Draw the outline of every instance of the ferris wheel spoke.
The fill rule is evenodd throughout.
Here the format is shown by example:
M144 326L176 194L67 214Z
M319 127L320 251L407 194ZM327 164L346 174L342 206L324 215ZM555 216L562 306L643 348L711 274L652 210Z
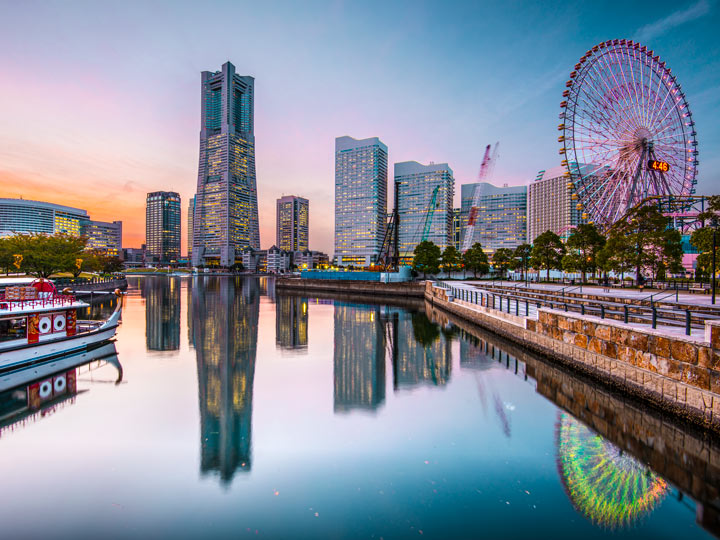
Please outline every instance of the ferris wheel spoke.
M617 61L618 69L622 75L629 100L634 107L636 113L635 117L638 121L638 124L642 124L642 118L641 107L639 102L636 88L634 78L631 86L625 73L623 65L626 62L623 54L622 59L618 53L618 48L617 47L613 49Z
M637 127L636 123L625 109L621 105L620 101L616 98L612 88L608 84L607 79L603 77L597 62L590 66L589 76L599 88L601 83L605 88L606 94L600 97L603 99L600 101L606 105L611 104L613 110L618 116L623 118L630 125Z

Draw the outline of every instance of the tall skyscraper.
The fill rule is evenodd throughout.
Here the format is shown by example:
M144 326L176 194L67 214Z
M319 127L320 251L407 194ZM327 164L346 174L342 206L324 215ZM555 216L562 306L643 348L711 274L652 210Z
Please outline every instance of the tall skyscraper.
M192 259L193 266L218 264L227 267L241 260L241 252L244 247L260 248L255 160L254 119L254 77L236 75L234 65L227 61L219 72L202 72L201 83L201 122L199 167L193 233L194 237Z
M187 228L187 240L188 244L187 248L188 258L191 262L192 258L192 246L193 242L194 220L195 205L196 195L190 198L188 205Z
M346 136L335 139L335 253L336 263L340 265L368 265L377 260L381 248L386 225L387 199L387 147L377 137L359 140Z
M277 199L276 238L276 245L280 250L291 251L303 251L309 249L309 201L304 198L291 195Z
M180 257L181 227L181 202L180 195L175 192L158 191L147 194L146 207L146 248L148 262L154 262L163 264L177 262Z
M573 200L571 192L567 185L570 180L565 174L566 170L562 165L548 170L539 172L534 182L529 185L528 194L528 243L532 243L536 237L550 229L564 239L570 235L573 228L579 224L582 211L577 208L577 201ZM580 165L580 173L584 176L592 172L591 165Z
M506 248L513 249L526 241L527 235L527 186L498 187L486 182L466 184L461 185L461 209L463 230L467 226L469 216L475 194L476 186L479 191L479 203L477 208L476 221L472 243L479 242L486 252L494 253L498 248Z
M414 161L395 163L394 170L394 180L397 185L399 226L398 233L399 254L401 258L412 258L415 247L424 239L431 241L443 249L452 245L454 181L453 172L447 163L423 165ZM423 238L427 218L428 227L427 237Z
M452 232L453 242L454 247L458 250L462 249L461 248L462 235L464 231L463 225L462 218L461 208L453 208L453 228Z

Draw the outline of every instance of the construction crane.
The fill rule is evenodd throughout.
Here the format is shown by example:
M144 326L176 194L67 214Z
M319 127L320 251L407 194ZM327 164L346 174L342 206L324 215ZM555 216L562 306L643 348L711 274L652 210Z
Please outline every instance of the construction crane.
M472 246L474 237L474 232L480 198L482 192L480 188L480 183L491 179L492 173L498 156L499 141L495 145L491 156L491 145L487 145L478 176L478 182L474 189L471 207L469 213L468 222L465 231L465 235L461 251L464 253Z
M436 208L436 204L438 192L440 185L434 187L431 198L425 217L425 219L421 241L422 242L427 240L434 213Z

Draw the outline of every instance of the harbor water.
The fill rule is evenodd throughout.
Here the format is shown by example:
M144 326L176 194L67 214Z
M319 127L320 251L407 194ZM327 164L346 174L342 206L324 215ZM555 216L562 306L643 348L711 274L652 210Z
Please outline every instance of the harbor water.
M261 278L132 276L114 349L77 367L74 390L40 408L23 405L24 387L1 392L0 475L5 496L0 507L1 536L5 538L486 538L712 538L713 500L700 500L696 493L713 493L707 478L694 477L692 467L677 473L664 460L670 452L633 443L648 440L637 426L654 421L656 413L593 389L592 384L513 348L511 344L450 319L421 302L401 303L353 297L313 297L275 292L272 280ZM687 433L674 451L704 440L708 463L718 450L701 434ZM109 303L94 306L85 316L100 318L113 308ZM626 426L617 436L611 425Z

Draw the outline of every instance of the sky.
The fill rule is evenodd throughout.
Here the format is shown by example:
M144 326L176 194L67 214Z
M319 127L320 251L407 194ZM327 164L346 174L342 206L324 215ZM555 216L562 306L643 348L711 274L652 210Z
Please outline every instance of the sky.
M389 178L395 161L447 162L455 173L457 206L461 184L475 180L486 144L501 142L493 184L528 185L540 170L560 165L556 130L562 91L575 63L591 46L611 38L638 39L666 61L681 84L696 122L699 155L698 194L720 193L720 39L716 36L720 13L719 0L665 1L545 2L302 1L233 2L82 2L69 0L54 2L0 0L0 196L43 200L87 209L94 220L123 220L123 247L138 247L144 242L146 193L159 190L179 191L183 201L183 254L186 247L186 202L196 192L200 121L200 72L218 70L229 59L239 74L255 76L255 138L261 245L265 249L275 243L275 200L285 193L310 199L310 248L333 254L335 136L378 137L389 147Z

